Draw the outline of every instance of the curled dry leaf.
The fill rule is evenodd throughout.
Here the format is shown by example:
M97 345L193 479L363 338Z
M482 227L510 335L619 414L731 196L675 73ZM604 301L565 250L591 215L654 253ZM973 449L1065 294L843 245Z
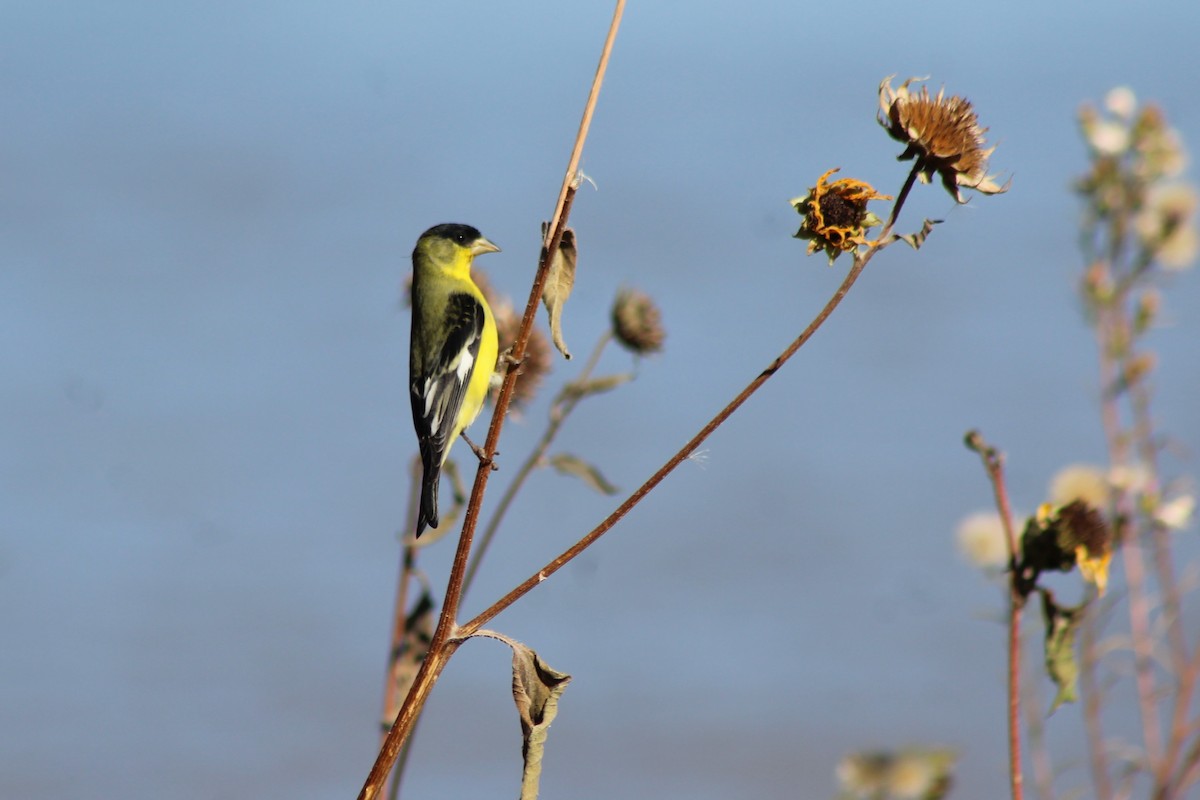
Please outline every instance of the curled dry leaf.
M507 644L512 649L512 693L519 715L523 738L522 750L524 765L520 798L524 800L536 800L548 728L556 716L558 701L571 679L570 675L556 671L545 664L534 650L507 636L491 630L479 630L471 638L491 638Z
M550 725L556 716L558 700L571 679L570 675L556 671L544 663L534 650L512 641L513 659L513 696L519 713L523 735L523 753L524 765L521 796L522 800L536 800L546 737Z
M547 310L552 339L556 348L568 359L572 357L565 343L562 332L562 309L573 288L575 278L577 258L576 238L573 229L565 228L563 232L559 247L549 267L542 293L542 300ZM543 222L543 237L547 232L548 226Z

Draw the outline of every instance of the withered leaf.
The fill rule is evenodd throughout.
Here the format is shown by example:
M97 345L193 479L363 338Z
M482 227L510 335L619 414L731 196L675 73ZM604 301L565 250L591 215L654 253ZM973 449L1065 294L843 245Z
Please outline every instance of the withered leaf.
M536 800L546 739L549 727L556 715L559 698L572 677L552 669L542 661L535 651L517 642L510 642L513 652L513 696L519 713L523 737L522 753L524 761L521 800Z
M559 473L576 477L584 481L588 486L605 495L613 495L620 491L617 487L607 481L596 467L571 454L561 453L550 457L550 463Z
M549 266L542 294L542 300L547 310L552 339L556 348L568 361L572 357L564 341L562 330L562 320L563 306L569 297L574 286L577 258L576 238L573 229L567 227L563 232L559 247ZM549 227L543 222L543 237Z
M1052 592L1041 588L1043 615L1046 627L1045 644L1045 660L1047 672L1058 689L1048 713L1052 714L1063 703L1075 702L1078 698L1077 687L1079 668L1075 655L1075 636L1084 614L1086 604L1075 607L1063 607L1056 603Z
M902 240L911 246L915 250L919 249L933 229L933 226L942 222L942 220L935 220L925 219L921 229L917 232L905 235L896 235L896 239Z
M581 398L610 391L630 381L635 377L632 373L619 373L610 375L593 378L583 381L573 381L564 386L562 391L564 396Z

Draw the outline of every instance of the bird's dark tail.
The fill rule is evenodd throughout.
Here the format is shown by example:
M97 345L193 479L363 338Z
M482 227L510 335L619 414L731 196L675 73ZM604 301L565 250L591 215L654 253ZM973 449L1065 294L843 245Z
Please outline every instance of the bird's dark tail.
M438 490L440 475L440 465L427 465L423 471L420 504L416 527L415 535L418 539L427 526L435 528L439 525L438 510Z

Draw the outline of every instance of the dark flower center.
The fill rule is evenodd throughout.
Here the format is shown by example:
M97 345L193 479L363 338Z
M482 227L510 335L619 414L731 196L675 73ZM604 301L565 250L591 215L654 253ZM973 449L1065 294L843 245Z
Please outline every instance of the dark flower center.
M856 227L860 222L862 210L861 203L850 200L836 193L829 193L820 198L819 204L825 227L843 227L847 228Z

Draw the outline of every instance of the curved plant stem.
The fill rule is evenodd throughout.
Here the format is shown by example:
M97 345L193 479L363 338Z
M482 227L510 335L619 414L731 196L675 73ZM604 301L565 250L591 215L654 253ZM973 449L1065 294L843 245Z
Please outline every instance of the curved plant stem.
M1089 752L1089 763L1096 800L1110 800L1113 796L1113 789L1109 775L1108 758L1101 719L1103 695L1096 676L1100 664L1098 636L1101 624L1097 613L1088 613L1085 618L1080 631L1080 686L1083 705L1082 711Z
M594 543L618 522L668 475L685 460L760 387L775 374L816 331L838 305L862 272L865 262L856 262L839 288L817 317L799 337L693 437L604 520L591 531L574 544L473 619L461 626L459 635L466 637L472 634Z
M589 547L609 530L685 460L695 452L701 444L785 364L819 329L842 301L874 254L886 247L899 213L917 177L918 171L915 167L909 174L877 243L856 258L847 276L822 309L798 337L695 435L594 529L473 619L461 626L459 636L468 637Z

